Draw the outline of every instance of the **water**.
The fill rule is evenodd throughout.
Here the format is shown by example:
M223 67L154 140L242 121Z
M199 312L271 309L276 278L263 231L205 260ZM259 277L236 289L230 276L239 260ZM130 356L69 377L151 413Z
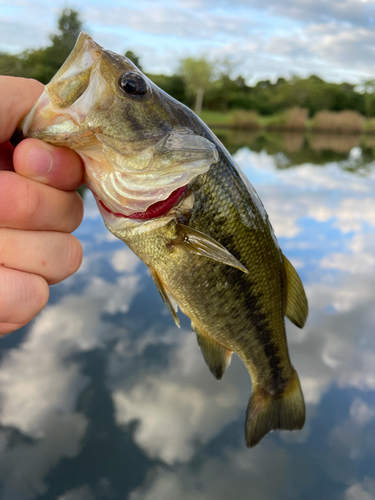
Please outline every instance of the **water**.
M307 405L307 421L302 432L272 432L254 450L245 448L243 423L251 385L247 371L236 356L221 382L217 382L207 369L186 318L181 316L182 329L177 330L144 265L105 229L91 196L85 195L86 216L76 235L83 243L85 258L79 273L51 289L50 305L28 326L0 340L0 496L2 500L77 500L110 499L118 500L302 499L370 500L375 498L375 177L371 138L279 136L267 136L238 133L222 137L263 200L283 250L294 264L304 282L311 309L307 325L302 331L287 321L288 340L292 361L299 374Z

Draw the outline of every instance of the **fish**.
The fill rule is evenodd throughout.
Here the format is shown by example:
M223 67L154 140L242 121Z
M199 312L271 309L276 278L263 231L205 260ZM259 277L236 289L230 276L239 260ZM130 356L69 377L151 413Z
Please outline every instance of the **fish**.
M281 250L264 207L254 188L222 144L197 115L160 89L128 59L100 46L86 33L82 31L72 52L18 128L14 141L30 136L54 145L72 148L80 155L85 165L84 182L94 195L100 212L109 231L122 240L148 267L152 278L175 322L179 326L178 308L189 317L205 362L216 379L220 380L230 363L233 352L241 358L251 376L252 390L246 411L245 436L247 447L253 447L269 432L277 429L292 430L302 429L305 421L305 404L298 375L290 361L286 338L285 317L302 329L308 316L308 303L302 282L293 266Z

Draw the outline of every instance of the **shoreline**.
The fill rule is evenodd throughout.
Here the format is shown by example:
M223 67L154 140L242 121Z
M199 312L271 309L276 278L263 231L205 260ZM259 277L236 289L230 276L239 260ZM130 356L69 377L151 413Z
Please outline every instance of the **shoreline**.
M375 118L366 118L358 113L351 111L335 112L321 111L311 118L307 117L307 110L299 108L293 108L282 113L266 116L262 116L252 111L241 110L237 110L225 113L205 110L200 114L200 118L211 128L226 130L246 130L250 132L264 131L271 132L312 133L318 133L342 135L375 135Z

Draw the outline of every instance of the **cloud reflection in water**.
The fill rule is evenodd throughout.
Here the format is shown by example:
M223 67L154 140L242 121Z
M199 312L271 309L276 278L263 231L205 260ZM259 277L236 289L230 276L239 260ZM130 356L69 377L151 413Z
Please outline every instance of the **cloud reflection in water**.
M363 499L375 498L375 355L375 235L375 176L370 170L365 177L350 173L336 163L317 166L307 163L297 168L276 168L281 158L243 148L236 155L236 160L255 186L268 212L282 248L298 268L306 287L311 312L306 327L301 331L288 322L287 329L291 357L300 377L308 407L306 428L300 433L274 433L253 450L246 450L243 439L243 421L250 390L250 378L237 357L219 384L205 366L187 319L183 319L181 331L174 326L145 268L127 248L107 232L97 213L90 195L86 197L86 218L77 233L84 245L85 257L81 270L62 284L52 288L52 302L25 332L24 340L6 351L0 365L0 476L3 500L47 499L51 487L59 500L90 500L94 498L165 499L226 499L235 493L237 499L257 498L268 499L317 498L323 484L328 498ZM113 415L106 432L121 433L125 439L107 451L115 456L128 446L129 460L118 464L122 474L109 473L101 456L95 457L99 465L95 478L88 475L78 484L65 475L62 463L84 468L79 458L88 448L88 429L99 434L102 429L79 402L88 389L99 394L94 375L84 368L87 355L99 351L104 361L103 385L109 400L101 402ZM135 480L127 475L136 449L144 464Z

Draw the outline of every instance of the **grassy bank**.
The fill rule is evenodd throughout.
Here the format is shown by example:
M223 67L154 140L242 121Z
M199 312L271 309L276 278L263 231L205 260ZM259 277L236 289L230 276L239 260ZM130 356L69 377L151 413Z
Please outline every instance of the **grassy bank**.
M315 114L314 118L308 118L308 113L306 109L295 107L281 113L269 116L260 116L255 111L241 110L236 110L228 113L212 111L202 111L200 117L206 124L212 128L222 128L255 130L294 131L314 131L328 133L340 133L347 134L370 133L375 134L375 119L367 119L355 111L343 111L339 112L321 111Z

